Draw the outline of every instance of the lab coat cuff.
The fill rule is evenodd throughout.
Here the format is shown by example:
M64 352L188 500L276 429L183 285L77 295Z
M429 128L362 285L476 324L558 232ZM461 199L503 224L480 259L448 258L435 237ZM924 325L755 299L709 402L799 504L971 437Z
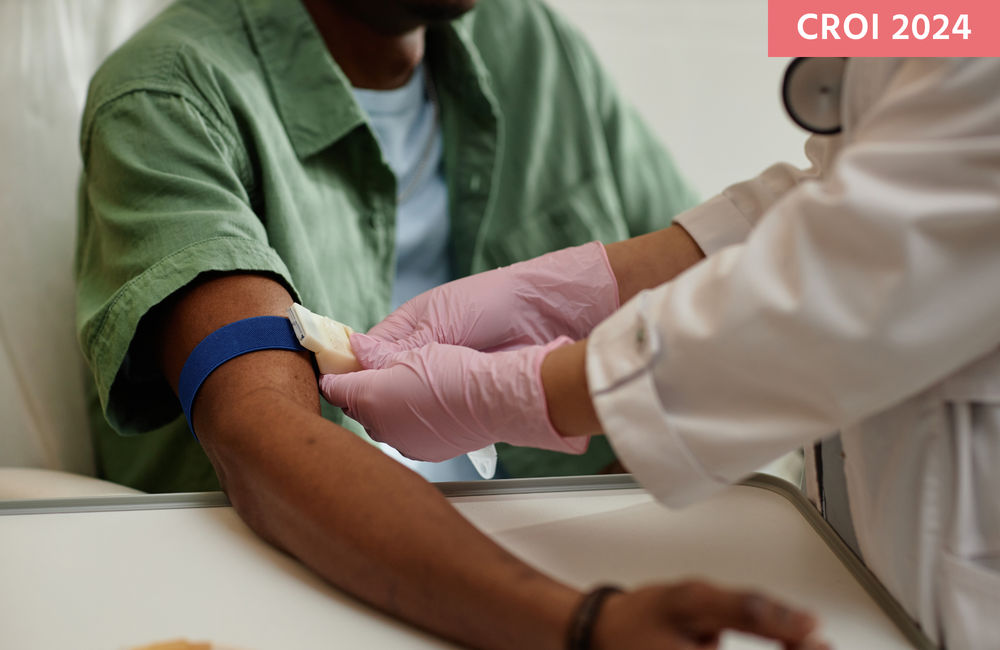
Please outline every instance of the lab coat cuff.
M613 314L597 326L589 335L587 347L587 365L588 385L592 394L606 390L648 368L660 352L659 335L654 323L650 321L647 306L652 294L647 290L639 293Z
M683 227L699 246L704 254L708 256L728 246L741 243L748 237L752 229L752 225L747 219L725 195L717 195L708 201L677 216L674 221Z
M681 508L703 499L725 488L727 484L716 480L704 470L667 420L663 411L652 372L644 372L608 391L593 395L594 407L610 443L622 463L657 500L671 508Z
M656 498L670 507L683 507L726 486L705 471L675 430L669 424L656 387L652 367L661 352L659 333L650 321L648 304L653 295L647 291L639 294L593 331L587 342L586 371L589 390L601 425L621 461Z

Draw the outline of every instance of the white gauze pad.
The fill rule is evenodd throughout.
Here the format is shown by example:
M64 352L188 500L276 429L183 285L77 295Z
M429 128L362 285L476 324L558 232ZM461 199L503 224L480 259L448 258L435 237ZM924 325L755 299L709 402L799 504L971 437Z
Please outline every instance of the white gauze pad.
M315 354L318 367L321 374L344 374L362 369L353 352L349 337L354 331L348 326L326 317L314 314L300 304L294 304L286 312L301 345Z

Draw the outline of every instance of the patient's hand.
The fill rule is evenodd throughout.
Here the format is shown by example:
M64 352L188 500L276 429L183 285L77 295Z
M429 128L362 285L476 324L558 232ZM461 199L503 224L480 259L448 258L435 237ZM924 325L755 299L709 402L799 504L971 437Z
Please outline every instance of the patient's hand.
M663 650L690 650L717 648L722 631L730 629L780 641L787 650L829 650L829 646L813 637L818 623L813 616L800 610L794 610L769 597L757 593L722 590L697 580L669 586L653 586L611 596L604 604L595 628L591 647L595 650L614 650L624 648L655 648Z

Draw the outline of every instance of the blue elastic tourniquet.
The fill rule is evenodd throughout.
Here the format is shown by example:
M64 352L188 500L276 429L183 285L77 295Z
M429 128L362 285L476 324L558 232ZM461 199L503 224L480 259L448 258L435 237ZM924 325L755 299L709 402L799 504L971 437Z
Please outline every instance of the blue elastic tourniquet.
M191 408L195 397L202 383L214 370L224 363L243 354L263 349L283 349L295 351L306 350L299 343L290 321L286 318L275 316L262 316L238 321L220 328L201 341L188 357L180 375L178 391L183 411L196 441L191 414Z

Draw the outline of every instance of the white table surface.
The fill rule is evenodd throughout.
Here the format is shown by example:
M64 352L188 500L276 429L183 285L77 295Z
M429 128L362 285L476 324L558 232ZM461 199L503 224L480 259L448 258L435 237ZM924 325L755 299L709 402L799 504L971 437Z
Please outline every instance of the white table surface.
M10 515L0 516L0 648L35 650L123 650L163 640L186 638L241 650L418 649L455 647L393 620L347 597L253 535L231 508L209 508ZM629 586L697 575L726 585L756 587L818 612L825 620L824 635L837 647L851 650L913 648L790 502L780 495L752 487L738 486L683 512L665 510L640 489L451 498L459 511L509 550L554 576L580 588L607 581ZM726 637L725 650L776 647L745 637Z

